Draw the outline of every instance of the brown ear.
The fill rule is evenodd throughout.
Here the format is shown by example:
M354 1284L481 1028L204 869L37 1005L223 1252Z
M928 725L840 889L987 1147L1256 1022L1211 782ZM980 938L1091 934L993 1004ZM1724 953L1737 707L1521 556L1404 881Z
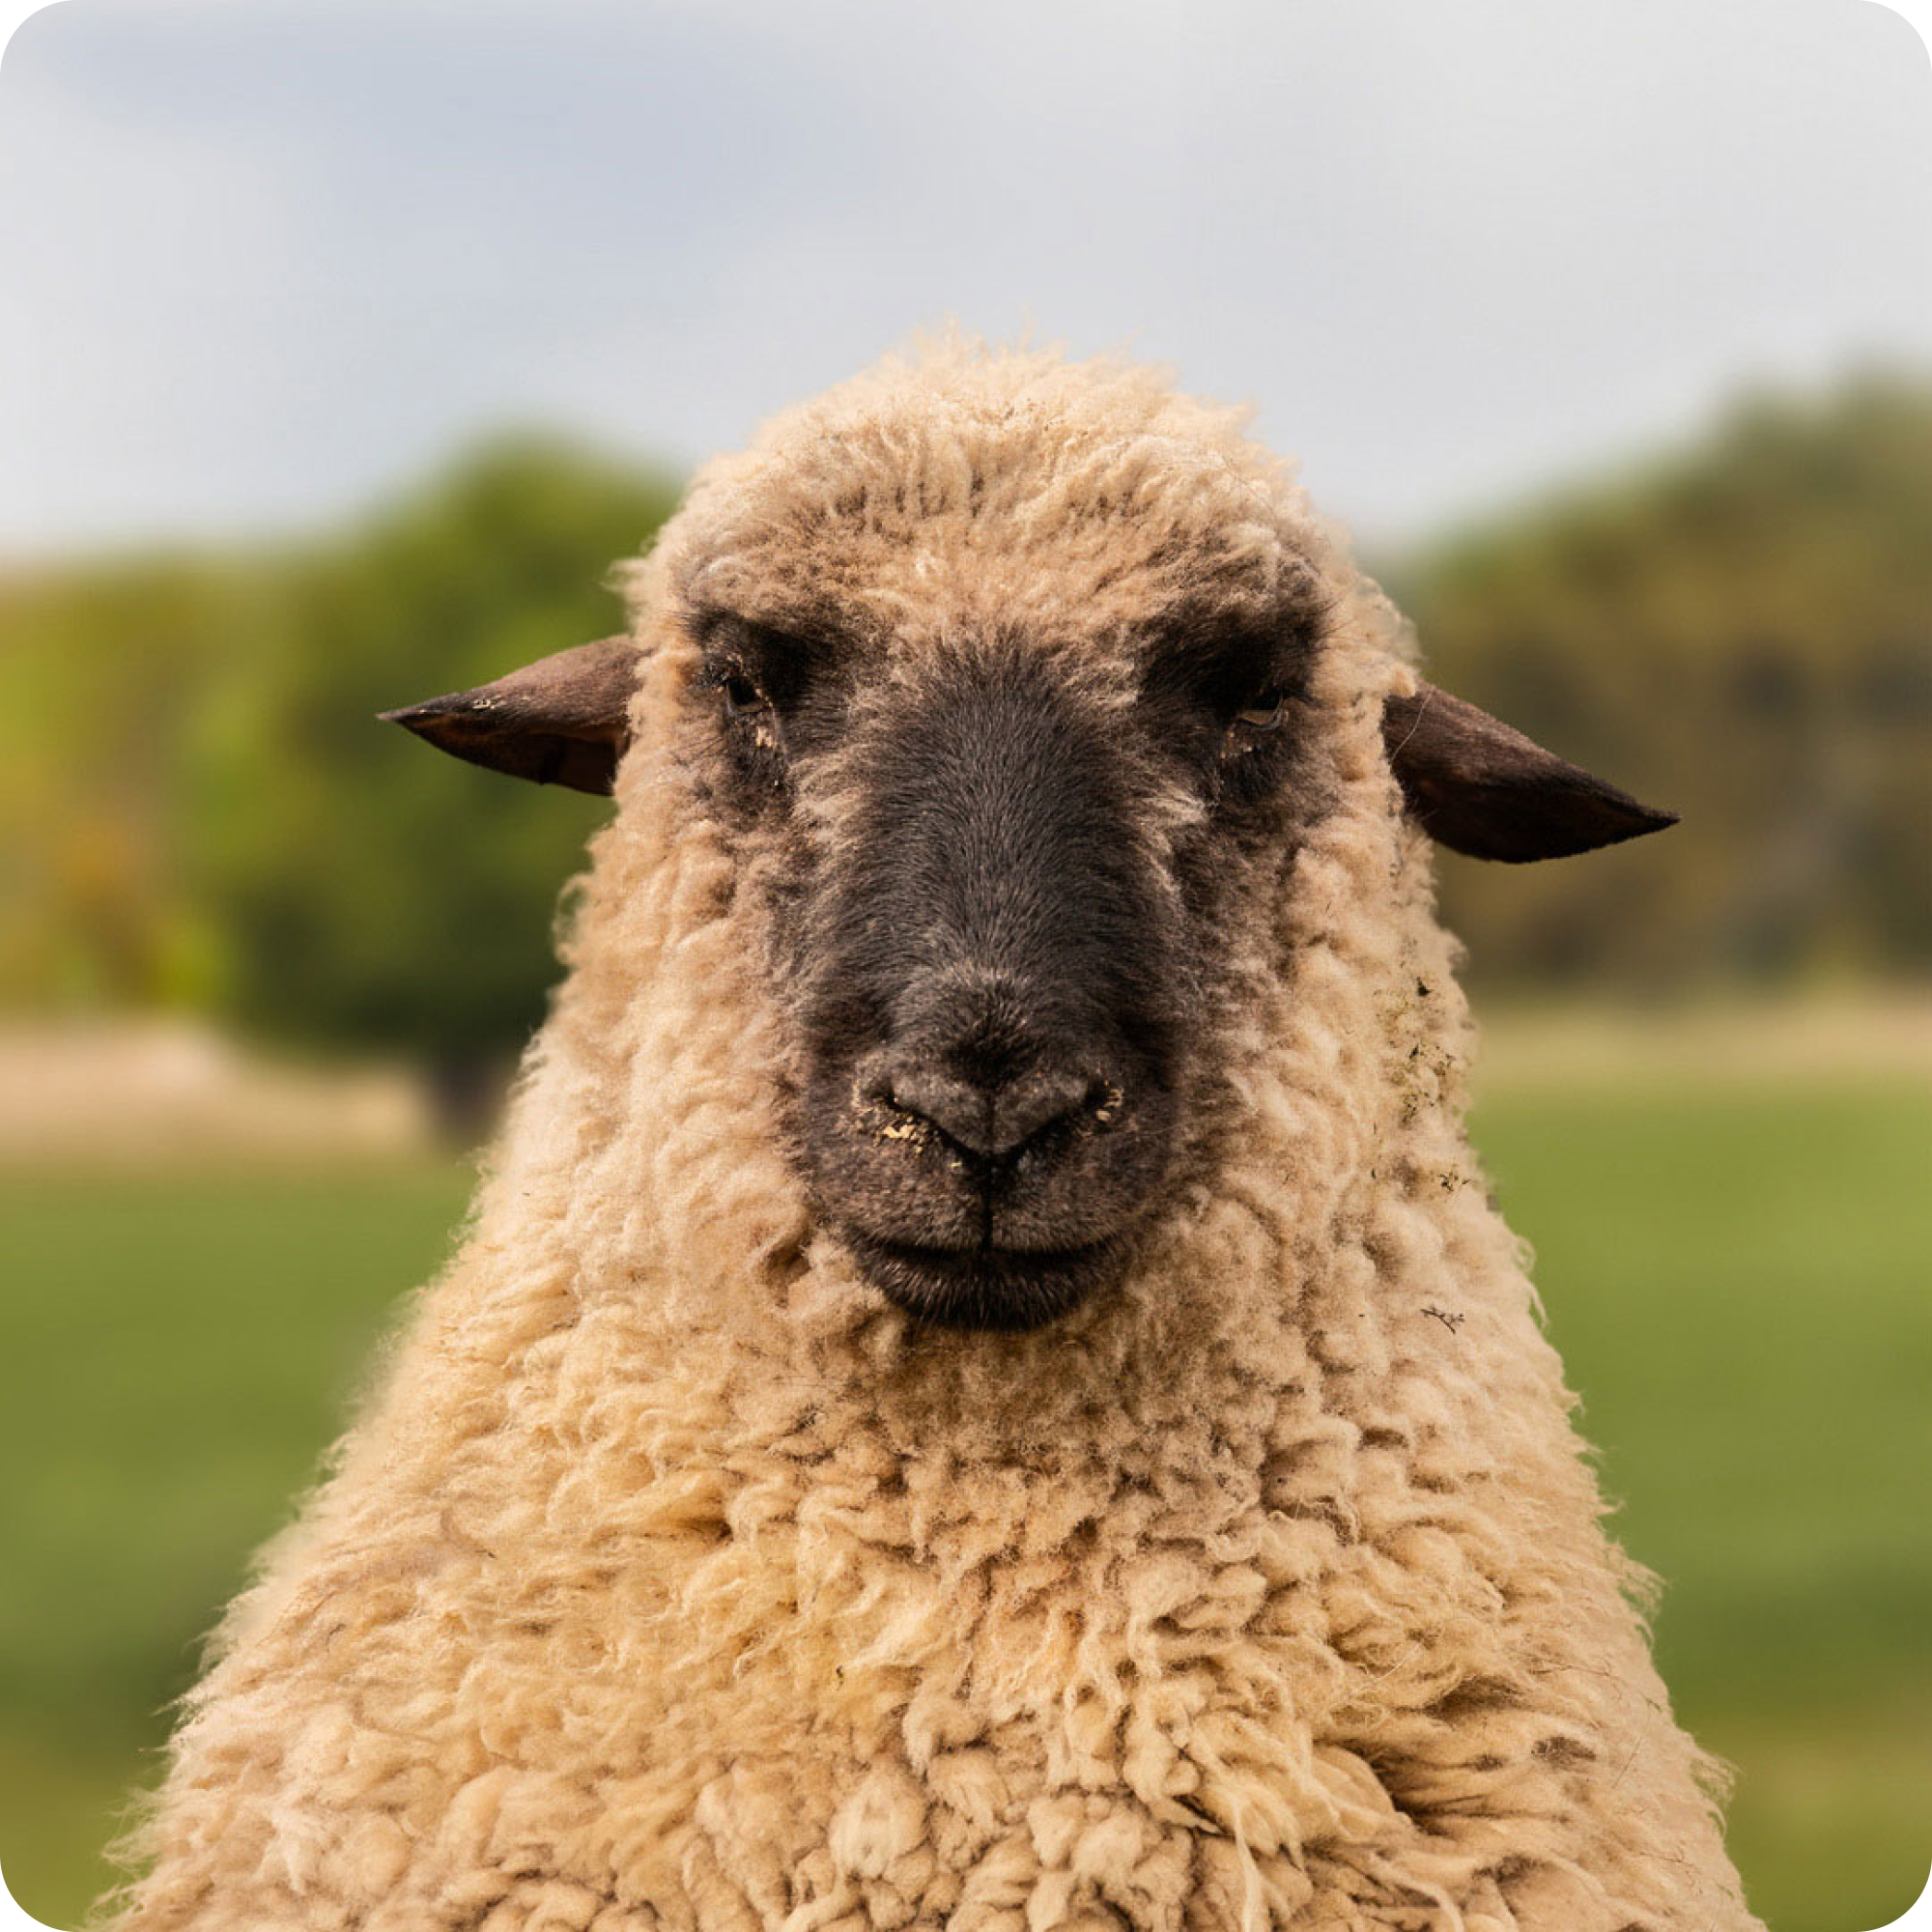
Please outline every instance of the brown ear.
M1615 787L1554 755L1483 710L1426 683L1411 696L1390 696L1383 704L1382 730L1386 752L1410 814L1437 842L1469 856L1510 863L1575 855L1677 823L1677 814L1646 807Z
M541 783L556 783L589 793L610 793L619 759L628 742L628 705L639 661L637 647L629 637L612 637L555 653L491 683L381 714L382 721L397 724L456 757Z

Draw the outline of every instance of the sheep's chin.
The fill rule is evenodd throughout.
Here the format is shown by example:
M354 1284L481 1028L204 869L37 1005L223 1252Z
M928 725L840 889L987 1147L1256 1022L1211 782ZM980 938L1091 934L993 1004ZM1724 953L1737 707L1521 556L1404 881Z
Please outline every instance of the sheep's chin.
M867 1280L892 1303L922 1321L961 1330L1023 1331L1037 1328L1067 1314L1092 1294L1117 1281L1125 1268L1125 1242L1114 1238L1071 1249L1030 1252L993 1249L961 1250L926 1248L883 1240L848 1227L842 1236Z

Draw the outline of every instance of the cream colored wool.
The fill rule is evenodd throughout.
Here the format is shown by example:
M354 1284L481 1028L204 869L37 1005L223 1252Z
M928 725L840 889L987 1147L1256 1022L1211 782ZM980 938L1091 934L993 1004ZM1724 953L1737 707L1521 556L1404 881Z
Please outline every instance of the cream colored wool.
M1489 1203L1460 1122L1469 1021L1433 908L1429 845L1404 822L1378 732L1382 695L1413 684L1398 622L1236 416L1176 397L1154 373L946 343L889 364L771 425L748 454L707 468L632 586L642 670L613 821L599 835L566 946L571 974L531 1057L459 1259L423 1296L333 1474L232 1613L180 1734L120 1923L131 1931L815 1932L1402 1928L1406 1932L1732 1932L1751 1926L1714 1822L1711 1768L1671 1719L1635 1608L1645 1581L1615 1549L1516 1241ZM1314 695L1335 805L1229 941L1234 1068L1212 1179L1179 1187L1127 1283L1033 1334L924 1332L883 1304L810 1215L779 1142L771 1081L787 1049L766 1014L754 869L691 788L691 600L776 619L832 608L905 660L989 617L1104 677L1109 641L1177 596L1236 607L1313 568L1339 601Z

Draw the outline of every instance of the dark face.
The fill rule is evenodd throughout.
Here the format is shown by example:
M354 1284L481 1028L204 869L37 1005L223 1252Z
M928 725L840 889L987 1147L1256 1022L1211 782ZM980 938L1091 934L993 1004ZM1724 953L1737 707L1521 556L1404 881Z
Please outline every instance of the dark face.
M1116 650L1043 650L1020 638L969 637L916 650L840 637L830 624L792 636L712 612L696 621L703 661L692 690L706 789L738 841L767 918L769 973L791 1050L783 1080L797 1159L820 1211L884 1295L918 1317L956 1326L1024 1329L1052 1320L1121 1273L1213 1085L1218 941L1282 865L1312 806L1306 685L1321 616L1306 599L1258 630L1183 618Z

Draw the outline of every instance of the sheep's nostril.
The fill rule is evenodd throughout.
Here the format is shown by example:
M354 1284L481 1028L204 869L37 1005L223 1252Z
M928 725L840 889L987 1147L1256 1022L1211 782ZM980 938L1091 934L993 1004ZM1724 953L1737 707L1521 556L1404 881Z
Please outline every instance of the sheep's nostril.
M1120 1118L1124 1102L1122 1091L1112 1083L1103 1079L1095 1079L1090 1083L1082 1100L1082 1108L1097 1125L1104 1127L1114 1124Z
M888 1078L876 1092L889 1109L908 1120L936 1129L948 1140L971 1152L985 1153L991 1137L991 1106L986 1094L962 1083L916 1070L902 1070Z
M1084 1111L1101 1118L1093 1096L1097 1086L1118 1101L1118 1091L1084 1077L1044 1070L989 1086L964 1081L929 1065L894 1067L875 1088L878 1096L897 1112L926 1122L952 1144L984 1160L1007 1161L1062 1121Z

